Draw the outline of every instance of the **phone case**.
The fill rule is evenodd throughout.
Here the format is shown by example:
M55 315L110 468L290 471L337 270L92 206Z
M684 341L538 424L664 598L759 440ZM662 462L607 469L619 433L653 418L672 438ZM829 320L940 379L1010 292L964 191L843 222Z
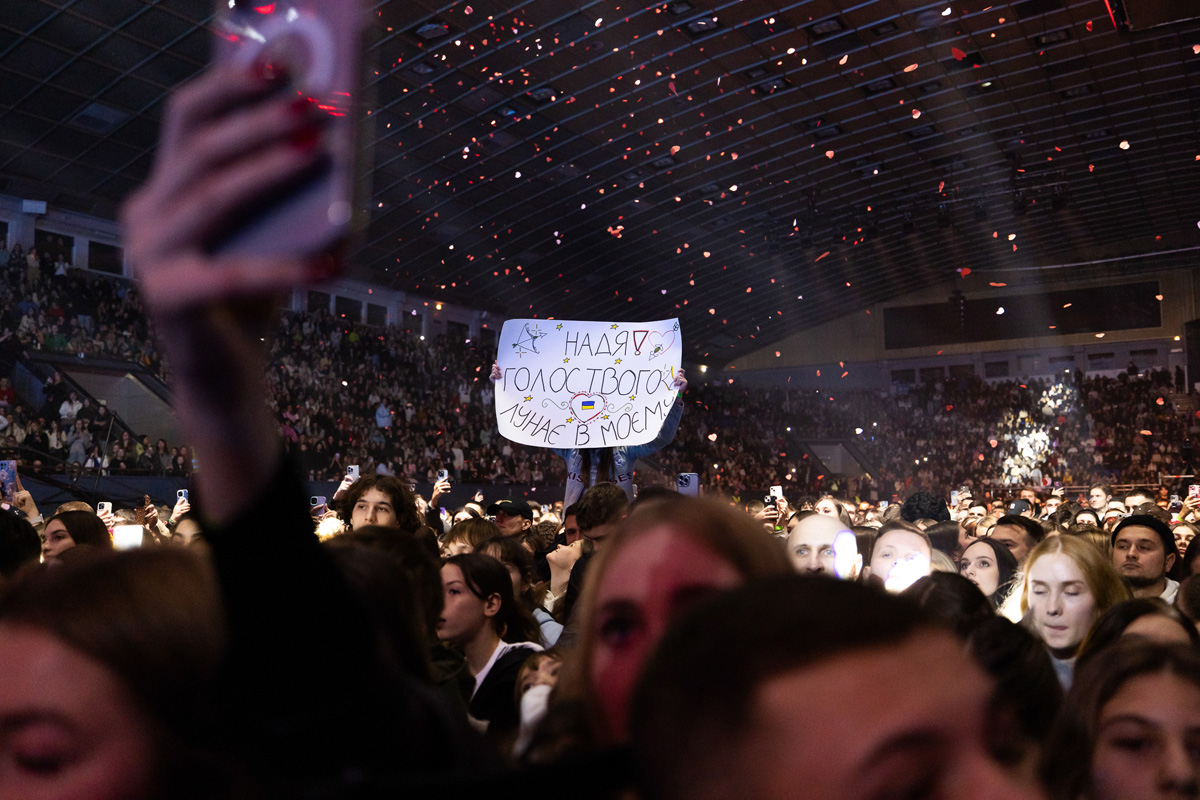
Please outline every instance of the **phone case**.
M285 187L277 197L268 198L212 249L219 254L274 255L310 255L333 250L350 235L356 205L354 156L356 148L357 106L362 83L362 39L367 19L362 0L282 0L268 4L231 3L217 0L215 60L249 70L266 63L290 76L286 91L298 100L308 100L330 116L322 138L329 157L324 165L296 185Z

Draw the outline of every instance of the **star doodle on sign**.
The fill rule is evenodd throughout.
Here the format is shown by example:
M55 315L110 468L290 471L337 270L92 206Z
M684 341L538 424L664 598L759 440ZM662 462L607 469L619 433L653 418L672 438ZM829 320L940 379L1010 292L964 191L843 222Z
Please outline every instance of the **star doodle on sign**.
M563 324L561 323L557 325L556 330L560 330L563 328Z
M573 417L568 417L566 420L567 423L570 423L575 421Z
M601 418L606 420L610 418L610 416L606 414L602 416L603 417Z
M569 357L566 357L563 359L563 363L569 363L570 359Z
M631 395L629 398L630 401L634 401L636 399L636 395Z
M610 329L615 330L618 328L618 324L617 323L613 323L610 327Z
M617 357L613 363L618 365L622 363L622 359Z
M528 402L532 400L532 395L528 395L524 397L524 402Z

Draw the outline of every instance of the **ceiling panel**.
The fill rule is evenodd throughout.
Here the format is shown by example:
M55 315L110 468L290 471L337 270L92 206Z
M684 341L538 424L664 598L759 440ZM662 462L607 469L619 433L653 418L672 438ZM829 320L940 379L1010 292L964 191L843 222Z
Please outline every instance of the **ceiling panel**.
M966 292L994 281L1014 285L1057 277L1059 265L1103 259L1110 275L1189 264L1171 251L1200 249L1200 146L1196 123L1200 93L1200 25L1184 21L1134 34L1113 24L1097 0L914 4L897 0L813 0L780 4L757 0L690 0L635 8L607 0L535 0L531 2L389 0L372 4L370 111L371 221L354 264L357 276L512 315L632 319L681 315L691 356L715 364L836 316L955 279ZM210 49L209 3L198 0L82 0L67 4L18 0L0 18L0 177L80 201L81 193L109 210L143 178L151 159L164 92L199 70ZM70 120L83 109L109 126L86 134ZM430 20L447 25L448 35L427 41L414 32Z

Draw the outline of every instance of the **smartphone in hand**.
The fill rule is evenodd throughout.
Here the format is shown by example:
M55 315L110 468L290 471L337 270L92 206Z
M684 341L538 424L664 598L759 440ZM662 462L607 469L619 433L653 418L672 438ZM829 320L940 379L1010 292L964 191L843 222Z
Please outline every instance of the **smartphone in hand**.
M362 0L279 0L271 4L216 0L214 62L230 64L242 71L254 70L278 78L279 90L299 106L310 104L324 114L320 128L312 131L312 146L322 150L314 169L246 209L232 229L221 231L211 249L218 254L309 256L336 250L350 236L355 207L355 165L357 108L363 83L363 37L368 19Z

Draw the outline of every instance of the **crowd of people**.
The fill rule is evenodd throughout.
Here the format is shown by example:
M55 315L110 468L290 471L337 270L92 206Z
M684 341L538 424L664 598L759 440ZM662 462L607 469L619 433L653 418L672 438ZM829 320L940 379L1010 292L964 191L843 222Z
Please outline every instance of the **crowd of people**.
M126 510L67 503L46 517L17 481L11 510L0 510L0 795L36 798L359 798L395 796L722 798L989 798L1095 800L1200 797L1200 543L1200 483L1123 492L1082 475L1148 476L1186 459L1187 426L1150 378L920 387L890 409L887 397L861 392L855 404L775 394L775 408L736 388L678 386L685 428L655 455L676 470L712 458L721 490L781 484L766 497L733 502L729 491L694 498L645 482L635 491L615 452L578 472L578 500L536 505L501 484L442 518L409 479L424 467L437 495L470 471L486 424L487 367L442 342L423 350L397 332L354 337L322 314L288 317L281 342L260 336L276 293L328 274L330 264L291 256L214 255L220 235L253 204L320 166L321 113L278 92L279 75L220 69L194 80L170 100L154 171L123 211L128 250L170 375L181 433L205 458L168 511L147 497ZM815 496L821 480L788 461L793 414L802 435L852 424L880 466L874 484ZM306 497L305 479L317 474L341 480L329 501ZM768 459L750 466L753 436L771 445ZM83 401L63 399L78 418Z
M985 381L977 377L939 380L882 390L829 391L747 387L718 380L693 385L673 446L643 463L638 477L643 485L669 484L677 473L696 472L707 489L740 498L781 482L799 491L879 500L962 482L982 490L1007 490L1026 483L1157 483L1160 475L1186 473L1192 454L1190 437L1195 420L1173 408L1171 376L1165 369L1113 376L1075 374L1059 379ZM487 373L493 355L467 340L440 334L427 337L402 325L370 326L321 311L282 313L273 338L268 375L276 420L303 473L314 480L339 480L347 464L358 464L369 473L402 475L414 483L432 484L443 467L464 483L509 483L527 487L563 484L567 474L566 463L546 450L509 443L498 434ZM135 362L166 378L135 284L70 269L30 274L15 247L8 260L15 279L0 289L0 343L6 375L22 351L36 350ZM110 453L111 442L75 444L72 418L52 383L42 408L31 409L0 396L13 440L5 442L9 454L62 471L117 470L178 475L191 468L175 446L143 458L150 449L135 432L133 446ZM809 439L849 440L860 447L865 474L837 474L822 465L804 444ZM103 407L85 396L85 420ZM24 437L31 428L46 437L26 447Z

